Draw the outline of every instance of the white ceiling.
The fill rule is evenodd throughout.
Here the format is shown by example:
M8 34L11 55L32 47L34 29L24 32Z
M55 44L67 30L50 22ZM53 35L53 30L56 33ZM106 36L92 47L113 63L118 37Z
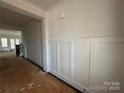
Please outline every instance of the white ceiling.
M21 31L17 30L13 30L5 29L0 28L0 35L21 35Z
M47 11L51 9L53 7L58 3L64 0L23 0L26 1L35 5Z
M36 19L26 16L22 14L17 13L6 9L5 8L1 8L0 6L0 24L12 26L19 27L23 27L28 24L31 23L31 22L36 20ZM64 0L21 0L23 1L27 1L27 2L32 4L43 9L47 11L51 9L53 7L58 3Z
M35 20L36 20L36 19L23 15L12 11L6 10L8 9L0 8L0 24L8 25L13 26L19 27L23 27L28 24Z

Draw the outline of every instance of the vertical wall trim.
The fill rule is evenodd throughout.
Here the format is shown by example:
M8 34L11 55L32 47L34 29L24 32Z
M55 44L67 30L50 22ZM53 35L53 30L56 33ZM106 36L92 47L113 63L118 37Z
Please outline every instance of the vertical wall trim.
M42 45L43 49L43 70L47 72L50 72L50 62L48 54L49 56L49 51L48 38L49 40L48 35L48 17L44 17L46 18L43 18L42 23L42 40L43 38L42 42L43 46Z
M92 62L91 64L92 58L91 59L92 55L92 40L90 40L89 55L89 92L91 90L92 86L91 82L92 78L91 74L92 76L92 68L91 70L92 66Z
M69 75L68 79L70 80L71 75L70 74L71 72L70 67L71 69L70 63L71 65L71 42L69 40L68 44L69 48Z
M96 41L91 40L91 50L90 59L91 57L90 62L90 92L93 93L94 93L94 88L93 90L94 84L94 66L95 62L94 64L94 59L96 48L95 49L96 43Z
M41 45L43 45L42 41L43 43L42 36L42 21L40 21L40 35L41 47L41 56L40 54L41 57L40 59L41 63L42 68L43 66L43 46ZM49 48L49 45L48 46Z
M57 71L59 74L60 76L60 42L57 42L57 67L58 65Z
M71 40L70 45L70 80L73 81L73 42Z

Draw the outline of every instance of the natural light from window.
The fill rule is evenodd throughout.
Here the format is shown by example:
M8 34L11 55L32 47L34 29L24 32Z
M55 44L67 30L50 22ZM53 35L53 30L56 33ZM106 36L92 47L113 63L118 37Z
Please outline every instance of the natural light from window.
M10 43L11 49L15 49L15 44L14 39L10 39Z
M15 39L16 43L16 45L19 45L20 44L19 39Z
M2 47L8 47L7 38L1 38Z

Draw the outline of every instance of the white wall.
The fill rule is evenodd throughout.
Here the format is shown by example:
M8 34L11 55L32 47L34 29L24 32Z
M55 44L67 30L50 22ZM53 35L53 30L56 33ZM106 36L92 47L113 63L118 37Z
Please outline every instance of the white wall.
M41 48L42 44L42 43L41 39L42 41L41 33L41 29L42 31L41 26L41 22L37 21L33 22L26 26L25 31L23 33L24 37L24 41L26 45L25 44L26 50L27 58L34 62L38 65L42 67L42 46Z
M123 0L122 1L114 0L63 0L63 3L61 3L52 9L49 13L48 19L49 27L50 61L50 72L60 78L82 91L86 89L92 93L123 93L124 91L123 89L124 85L123 83L124 79L121 77L124 77L123 72L124 59L123 55L124 51L124 34L123 30L124 30L123 26L124 20L124 13L121 11L124 11L124 5ZM112 82L111 81L122 83L121 84L121 90L110 91L110 90L106 91L102 89L103 90L96 91L95 89L91 91L90 87L92 88L97 86L100 87L104 87L104 81Z
M123 29L119 29L122 27L118 27L118 25L120 21L119 19L122 19L121 22L123 19L123 8L119 9L120 6L124 6L123 5L119 5L120 1L116 0L62 0L66 2L61 3L49 12L49 35L50 39L56 39L75 38L91 36L102 36L119 34L123 33ZM61 14L64 14L66 16L63 18L57 19L57 16L61 16Z

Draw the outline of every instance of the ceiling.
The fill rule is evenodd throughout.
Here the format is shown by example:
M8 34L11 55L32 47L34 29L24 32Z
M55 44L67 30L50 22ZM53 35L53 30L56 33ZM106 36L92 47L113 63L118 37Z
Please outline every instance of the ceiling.
M0 24L5 25L13 26L18 27L23 27L21 28L25 27L25 26L33 21L37 20L33 18L19 13L17 13L13 11L8 10L4 8L1 8L0 6ZM32 4L43 9L47 11L49 10L58 3L64 0L25 0L23 1L27 1L27 2Z
M35 20L37 19L35 19L24 15L11 11L10 11L6 9L0 7L0 24L14 26L19 27L23 27L28 24Z
M18 30L14 30L4 29L0 28L0 35L21 35L21 32Z
M29 2L47 11L49 10L54 6L61 1L64 1L62 0L23 0Z

